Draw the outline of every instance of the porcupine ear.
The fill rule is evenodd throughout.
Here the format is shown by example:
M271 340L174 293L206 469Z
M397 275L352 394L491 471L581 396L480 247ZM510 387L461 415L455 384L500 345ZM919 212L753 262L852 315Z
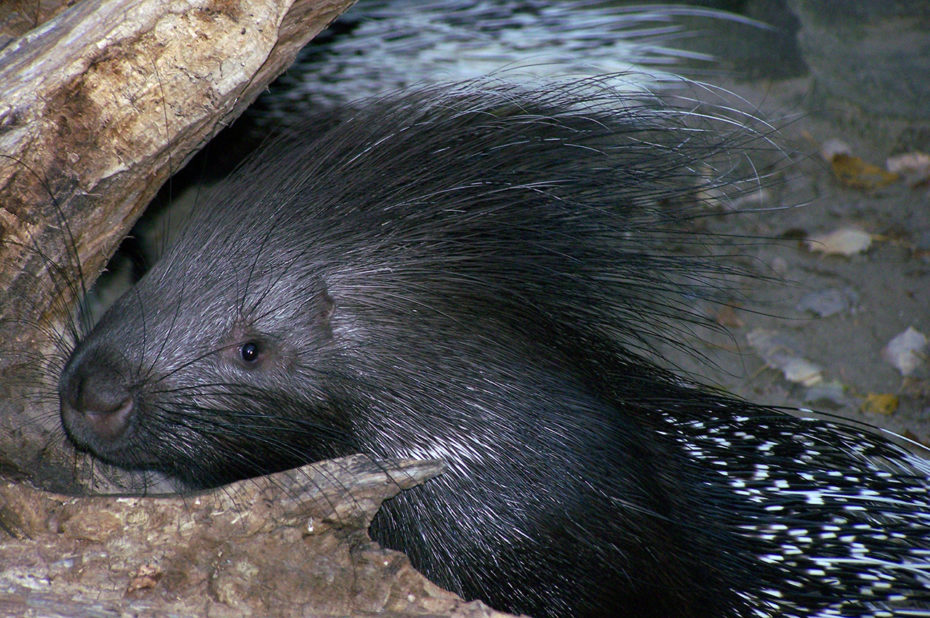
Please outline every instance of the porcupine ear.
M324 286L320 293L316 298L314 308L316 312L317 319L320 325L328 329L330 325L330 321L335 311L336 306L335 302Z
M327 286L322 278L318 277L315 283L316 292L310 295L311 300L307 304L306 309L309 313L313 325L321 332L329 334L331 331L331 321L336 309L336 302L330 294Z

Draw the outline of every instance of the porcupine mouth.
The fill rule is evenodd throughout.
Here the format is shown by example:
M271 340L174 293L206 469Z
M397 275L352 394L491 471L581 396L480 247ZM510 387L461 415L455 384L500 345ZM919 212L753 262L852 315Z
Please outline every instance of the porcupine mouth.
M157 470L167 472L158 457L139 447L132 416L129 412L133 406L127 404L124 408L109 414L81 413L62 400L60 412L63 429L69 441L76 451L89 454L108 464L134 470Z

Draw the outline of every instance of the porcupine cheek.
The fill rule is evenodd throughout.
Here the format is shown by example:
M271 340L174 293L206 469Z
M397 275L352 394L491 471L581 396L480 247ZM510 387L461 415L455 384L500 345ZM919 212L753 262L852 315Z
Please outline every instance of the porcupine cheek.
M112 460L118 451L129 442L133 418L138 409L126 378L126 372L113 354L99 348L77 350L68 363L59 380L60 413L65 432L78 450L88 451L104 459Z

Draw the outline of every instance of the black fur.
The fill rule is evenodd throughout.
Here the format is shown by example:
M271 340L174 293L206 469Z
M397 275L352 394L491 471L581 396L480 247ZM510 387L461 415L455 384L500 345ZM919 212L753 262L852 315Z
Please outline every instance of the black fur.
M687 124L689 116L585 82L532 92L487 84L441 87L371 102L323 132L317 119L265 148L214 192L160 262L108 312L75 350L60 379L63 425L76 446L120 467L162 471L191 487L205 487L359 451L379 457L441 457L450 464L447 473L386 503L371 527L376 540L407 553L416 567L443 586L503 609L537 615L810 615L829 608L864 613L892 605L880 587L866 593L862 573L885 569L839 559L856 554L849 543L816 535L809 544L796 539L799 527L826 530L841 519L885 533L891 524L911 536L879 549L911 569L892 573L906 605L925 598L928 523L911 508L859 512L871 499L843 484L884 491L890 467L912 501L927 506L925 466L893 446L850 429L803 420L701 390L648 360L653 344L693 318L690 307L727 268L666 247L692 243L679 220L690 216L698 197L732 180L708 168L722 154L741 151L746 132L715 136ZM821 503L785 491L804 485ZM837 557L835 568L815 561L824 554Z

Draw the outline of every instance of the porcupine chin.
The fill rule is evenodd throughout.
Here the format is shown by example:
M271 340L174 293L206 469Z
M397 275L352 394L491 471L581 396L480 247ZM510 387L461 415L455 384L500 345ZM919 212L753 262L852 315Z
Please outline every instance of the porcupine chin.
M740 133L715 136L677 121L687 115L637 100L623 100L594 80L530 91L487 83L437 87L370 102L319 135L319 119L266 146L213 193L161 261L107 313L75 350L60 379L63 424L73 444L112 464L167 473L189 487L206 487L358 451L380 458L441 457L450 464L447 473L386 503L371 526L375 540L405 552L417 568L442 586L502 609L534 615L879 615L923 608L928 601L930 533L926 464L886 441L850 427L798 418L701 389L648 359L652 339L675 336L664 328L691 317L687 308L725 266L664 251L666 243L687 241L674 219L690 216L706 162L738 143Z

